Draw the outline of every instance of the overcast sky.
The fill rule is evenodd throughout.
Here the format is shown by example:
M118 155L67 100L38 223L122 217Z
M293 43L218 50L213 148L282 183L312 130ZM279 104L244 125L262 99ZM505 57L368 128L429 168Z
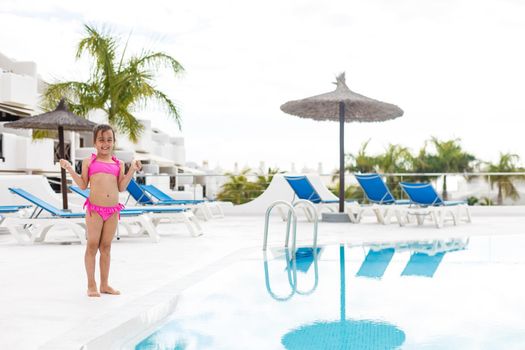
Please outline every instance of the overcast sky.
M346 124L346 152L355 152L364 141L371 139L369 151L381 152L390 143L402 144L416 151L432 136L444 139L461 138L465 149L487 160L495 160L500 152L514 152L525 158L524 126L525 106L525 2L517 0L468 0L256 1L107 1L94 0L83 2L61 0L41 1L1 0L0 5L0 52L14 59L35 61L42 76L46 81L80 79L87 77L88 62L74 60L75 46L83 33L83 23L111 28L125 40L131 31L130 51L146 48L167 52L183 64L187 73L176 79L161 71L158 86L180 105L188 160L200 163L207 159L212 168L218 165L225 169L232 169L234 161L257 169L262 160L266 165L289 169L293 161L298 171L305 166L316 169L320 161L326 173L336 167L338 160L338 123L302 119L281 113L279 106L286 101L331 91L337 74L345 70L349 88L366 96L399 105L406 112L402 118L382 123ZM175 125L155 109L138 115L174 135L180 134Z

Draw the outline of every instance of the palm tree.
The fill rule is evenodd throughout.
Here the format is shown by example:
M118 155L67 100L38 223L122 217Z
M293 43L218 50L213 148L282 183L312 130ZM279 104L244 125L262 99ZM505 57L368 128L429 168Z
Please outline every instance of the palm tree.
M163 92L155 88L155 74L161 66L168 68L175 76L184 71L179 62L167 54L160 52L143 51L137 55L126 57L127 42L123 48L119 41L109 32L100 31L90 26L85 25L86 36L79 42L76 55L77 60L85 54L94 60L88 81L68 81L48 85L43 95L42 108L47 109L54 108L62 96L67 99L71 111L86 118L89 112L96 110L102 110L106 113L109 123L113 125L120 131L128 135L131 141L137 142L143 127L136 117L134 113L146 106L148 102L154 101L164 108L167 115L173 118L180 128L180 117L178 109L173 101Z
M239 174L227 173L226 174L229 178L227 182L223 185L220 191L217 195L217 199L223 201L230 201L236 204L242 204L250 201L258 197L265 189L258 183L250 181L248 177L251 170L250 168L244 168Z
M417 173L430 173L435 171L433 164L433 156L427 152L427 147L428 143L426 140L423 146L416 155L411 155L409 162L410 163L409 168L410 172ZM422 175L419 175L411 177L411 181L417 182L421 182L430 181L428 180L436 177L431 177Z
M344 198L347 200L356 200L360 202L362 202L365 198L364 193L360 186L356 185L348 185L345 189L344 194ZM328 188L334 195L338 197L339 195L339 182L335 182L334 186L329 186Z
M272 180L275 174L284 173L278 169L280 168L274 168L276 169L269 167L271 168L268 168L267 176L262 175L258 175L256 183L260 186L262 190L264 190L268 187Z
M363 143L358 151L355 155L351 153L346 154L346 160L345 171L354 172L369 173L377 171L377 157L372 156L368 155L366 149L371 139ZM335 173L338 177L339 172Z
M525 176L521 175L492 175L488 177L491 188L497 187L497 197L496 201L498 205L503 205L503 199L507 197L511 198L512 200L516 200L520 198L519 194L513 181L525 179ZM500 157L497 163L488 163L487 172L494 172L498 173L523 171L517 165L520 159L520 158L517 154L505 153L500 153Z
M387 148L384 153L376 157L379 170L384 173L402 173L408 171L412 157L408 148L398 145L390 144ZM388 176L386 179L387 186L393 191L395 196L399 196L401 193L401 189L397 185L401 179L394 176Z
M445 141L439 141L436 137L432 137L430 141L436 149L436 155L430 155L427 160L429 168L435 172L441 172L445 173L454 172L464 172L472 170L471 162L475 161L476 157L462 150L460 143L459 145L460 139L453 139ZM446 201L448 197L446 179L446 175L443 176L443 197Z
M344 171L352 173L354 172L369 173L377 171L377 161L376 157L368 155L366 149L370 141L370 139L363 143L356 154L349 153L345 154L345 167ZM349 186L345 188L345 198L357 198L355 197L363 198L364 195L358 186ZM337 196L339 196L339 169L333 170L331 181L336 184L328 188Z

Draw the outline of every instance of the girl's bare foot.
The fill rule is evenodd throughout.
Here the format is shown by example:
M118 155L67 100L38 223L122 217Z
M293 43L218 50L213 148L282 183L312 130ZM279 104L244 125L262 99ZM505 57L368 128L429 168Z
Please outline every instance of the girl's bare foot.
M104 294L119 295L120 295L120 291L116 290L109 286L105 286L107 287L102 287L100 288L100 292Z
M88 287L87 293L88 297L100 297L100 293L97 290L96 286L94 287Z

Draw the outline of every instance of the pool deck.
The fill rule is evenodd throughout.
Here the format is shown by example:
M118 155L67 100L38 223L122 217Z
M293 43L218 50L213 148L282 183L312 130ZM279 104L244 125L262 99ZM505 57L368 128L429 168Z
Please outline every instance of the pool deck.
M264 221L263 216L231 216L202 223L206 235L195 238L188 235L182 226L173 224L160 224L159 231L162 240L157 244L141 238L123 238L113 244L110 283L123 293L119 296L104 295L100 298L86 298L85 274L83 262L84 246L77 244L54 244L20 245L8 234L0 233L0 349L77 349L121 325L147 308L154 308L155 303L166 299L169 295L157 293L169 287L179 286L179 290L205 276L204 270L210 272L210 267L245 248L261 249ZM513 207L506 211L502 208L473 210L473 223L456 226L449 224L438 230L430 222L420 227L413 224L403 227L393 224L384 226L376 224L372 217L366 217L362 224L349 224L319 223L318 243L383 241L452 238L482 235L525 235L525 207ZM284 223L275 218L271 223L269 242L271 246L281 245L284 238ZM298 244L311 244L312 225L301 219L298 223ZM71 233L63 231L49 234L59 239ZM92 344L84 349L103 348ZM177 295L170 294L172 301Z

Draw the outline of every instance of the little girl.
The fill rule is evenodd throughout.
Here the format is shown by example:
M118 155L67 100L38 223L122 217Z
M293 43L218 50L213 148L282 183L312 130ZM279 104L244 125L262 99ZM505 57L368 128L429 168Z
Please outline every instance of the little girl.
M133 160L128 172L124 175L124 164L111 154L115 143L115 133L111 126L102 124L96 126L93 131L93 140L97 153L83 160L81 175L77 174L70 163L64 159L60 159L60 166L68 171L79 188L84 189L90 187L90 194L84 205L86 209L87 242L85 256L85 265L88 283L87 296L92 297L99 297L101 293L119 295L119 291L112 288L108 283L111 243L117 228L120 211L125 207L119 203L119 193L126 189L135 171L140 170L141 166L139 161ZM95 279L96 252L100 250L100 293L99 293Z

